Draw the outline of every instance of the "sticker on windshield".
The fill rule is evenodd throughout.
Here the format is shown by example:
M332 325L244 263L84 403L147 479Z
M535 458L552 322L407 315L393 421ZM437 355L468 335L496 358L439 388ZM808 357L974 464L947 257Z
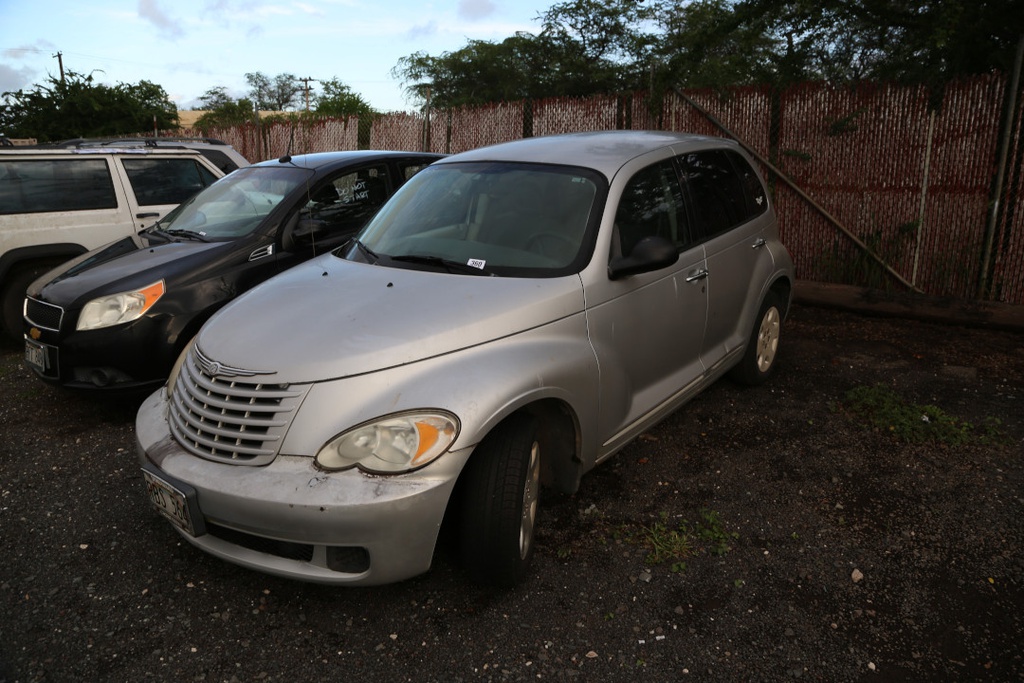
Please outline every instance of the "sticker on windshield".
M469 259L467 263L468 266L483 270L486 264L486 261L481 259Z

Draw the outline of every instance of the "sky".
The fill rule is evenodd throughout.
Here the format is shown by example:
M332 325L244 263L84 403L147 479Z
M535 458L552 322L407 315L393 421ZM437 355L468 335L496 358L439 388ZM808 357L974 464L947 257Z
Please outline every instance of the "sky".
M200 107L199 98L211 88L222 87L235 99L249 96L245 73L260 72L272 78L283 73L316 80L339 79L380 112L412 110L416 105L405 96L402 82L391 73L401 58L420 51L435 56L464 47L470 39L499 42L519 31L540 32L538 17L557 0L87 0L0 0L0 93L46 85L50 76L59 78L60 69L94 77L94 82L136 84L143 80L162 86L180 111Z

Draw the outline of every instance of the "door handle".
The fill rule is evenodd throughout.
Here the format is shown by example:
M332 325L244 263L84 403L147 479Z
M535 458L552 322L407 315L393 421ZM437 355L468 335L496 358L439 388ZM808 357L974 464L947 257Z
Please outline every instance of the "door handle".
M707 278L709 274L706 269L701 269L696 272L686 277L686 282L693 282Z
M159 217L159 212L150 212L146 213L137 213L135 217L140 219L144 218Z
M752 245L752 249L758 249L764 247L766 244L766 240L763 238L758 238Z

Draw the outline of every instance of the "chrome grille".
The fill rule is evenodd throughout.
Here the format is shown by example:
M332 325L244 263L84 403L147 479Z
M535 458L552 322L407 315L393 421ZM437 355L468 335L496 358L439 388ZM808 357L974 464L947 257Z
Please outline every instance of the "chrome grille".
M41 328L55 331L59 330L64 312L63 308L37 300L33 298L26 298L25 315L28 320L31 324Z
M170 428L174 437L183 448L200 457L216 461L244 465L261 465L269 463L276 456L292 415L306 393L308 386L291 387L286 384L266 383L255 372L234 370L233 376L224 377L217 374L223 367L208 360L193 345L175 382L169 413Z

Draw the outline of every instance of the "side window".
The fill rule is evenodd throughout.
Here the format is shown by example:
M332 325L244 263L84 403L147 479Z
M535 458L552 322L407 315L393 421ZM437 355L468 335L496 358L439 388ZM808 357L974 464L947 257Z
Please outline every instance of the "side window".
M222 151L215 149L208 149L204 148L199 150L207 159L215 165L225 174L231 173L233 171L238 169L239 167L235 162Z
M0 161L0 214L30 213L108 209L117 208L117 199L106 159L32 160Z
M212 173L192 159L186 158L179 159L125 158L122 163L131 184L137 202L140 206L155 205L179 204L210 184L215 180Z
M747 219L752 218L765 212L768 207L767 193L759 178L747 160L739 154L729 151L727 155L738 173L745 192L745 196L747 207Z
M695 221L695 230L701 239L707 239L730 229L748 219L748 205L743 185L725 150L710 150L687 154L682 157L683 173L687 187Z
M660 236L672 242L681 251L690 241L681 189L675 167L669 159L642 170L632 177L624 190L617 210L615 222L616 230L612 251L613 255L628 255L639 240L648 236Z
M382 165L350 171L333 178L313 192L304 209L308 214L308 218L324 221L330 234L354 232L361 228L376 212L390 195L386 167Z
M422 160L424 161L419 161L407 163L400 163L399 167L403 177L404 181L408 180L421 170L430 164L433 160Z

